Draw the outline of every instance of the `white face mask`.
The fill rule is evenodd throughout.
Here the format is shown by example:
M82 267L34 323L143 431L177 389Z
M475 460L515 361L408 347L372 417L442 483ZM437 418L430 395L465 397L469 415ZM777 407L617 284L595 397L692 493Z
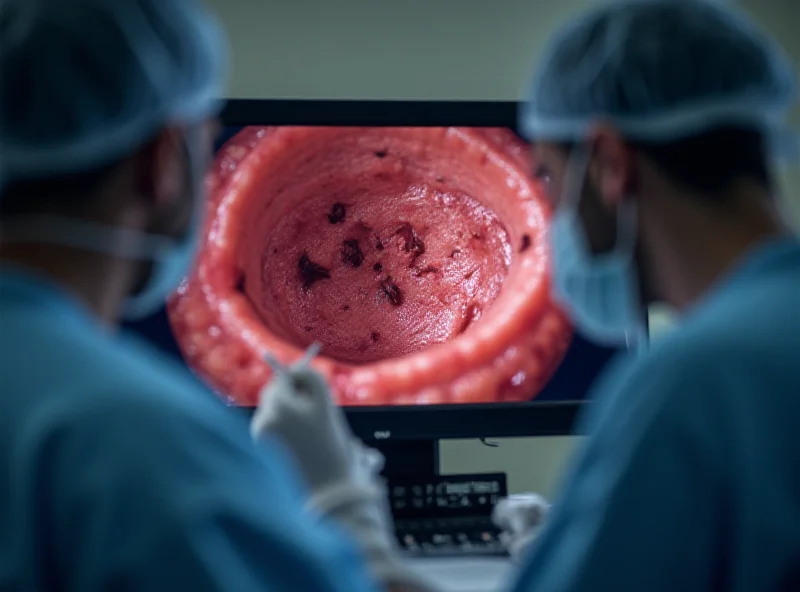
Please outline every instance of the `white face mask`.
M646 334L644 315L640 300L634 258L637 225L635 204L629 200L623 201L618 210L617 243L611 252L593 255L579 216L579 207L590 158L589 149L579 148L570 158L565 177L564 194L551 222L550 239L552 254L554 296L568 311L580 332L588 338L601 344L611 346L643 344Z

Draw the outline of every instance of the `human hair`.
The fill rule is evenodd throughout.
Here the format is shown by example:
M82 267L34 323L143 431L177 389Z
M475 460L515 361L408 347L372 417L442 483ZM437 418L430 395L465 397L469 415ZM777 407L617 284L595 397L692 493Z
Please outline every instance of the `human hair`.
M745 180L754 182L768 189L772 186L771 174L768 163L766 139L761 131L734 127L721 127L688 138L666 143L631 141L631 147L650 160L676 184L688 190L713 200L722 200L734 183Z
M734 183L744 180L752 181L768 189L772 188L772 177L768 163L766 139L763 133L758 130L731 126L714 128L690 137L668 142L650 142L634 140L628 142L629 147L654 163L671 181L685 189L710 200L721 201ZM562 148L569 153L577 143L563 143Z
M0 217L5 218L35 213L44 209L62 212L79 213L90 207L97 194L117 169L121 161L115 160L110 163L84 171L33 179L11 180L0 188Z

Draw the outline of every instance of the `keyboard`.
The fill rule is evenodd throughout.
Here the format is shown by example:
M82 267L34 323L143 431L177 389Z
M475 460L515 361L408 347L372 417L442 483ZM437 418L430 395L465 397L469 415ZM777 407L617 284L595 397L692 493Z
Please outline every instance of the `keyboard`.
M494 525L489 517L454 517L414 520L400 520L395 523L395 529L398 542L404 553L411 556L449 557L469 555L492 556L507 556L507 552L499 539L499 529Z
M472 474L389 480L390 503L394 520L396 538L405 554L415 557L451 557L468 555L503 556L508 555L499 539L500 530L491 522L491 513L495 503L507 493L504 474Z

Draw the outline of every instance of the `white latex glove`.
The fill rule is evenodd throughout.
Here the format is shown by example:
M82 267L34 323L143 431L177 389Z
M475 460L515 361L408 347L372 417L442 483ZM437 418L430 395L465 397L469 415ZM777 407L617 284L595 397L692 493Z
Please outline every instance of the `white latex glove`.
M500 500L493 509L492 518L494 522L501 530L500 539L514 559L519 559L524 556L533 541L539 533L550 508L550 504L544 497L534 493L516 494Z
M255 438L267 432L281 440L288 448L302 471L313 495L342 482L370 483L372 474L359 475L360 464L356 462L355 440L341 412L331 399L327 384L321 375L310 369L309 363L319 348L312 346L302 360L290 367L285 367L271 358L266 359L273 370L273 378L260 393L260 404L251 422L251 433Z
M308 366L319 347L312 346L301 361L290 367L285 367L270 358L266 358L274 373L273 379L262 391L259 406L251 422L251 434L257 439L268 434L280 439L293 455L310 489L309 510L318 515L334 519L351 533L364 551L370 568L375 577L386 584L404 589L434 592L434 588L403 565L395 539L385 486L379 476L384 460L380 452L367 447L353 435L341 409L333 402L325 378Z

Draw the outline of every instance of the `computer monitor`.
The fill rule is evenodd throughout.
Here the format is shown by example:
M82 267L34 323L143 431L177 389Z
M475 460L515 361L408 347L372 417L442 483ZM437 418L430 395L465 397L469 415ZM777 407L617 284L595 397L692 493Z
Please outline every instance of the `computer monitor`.
M389 358L439 347L493 321L504 331L501 310L490 316L493 303L509 302L503 277L518 258L527 257L529 274L539 273L535 262L548 256L538 239L514 235L512 215L527 211L535 225L547 224L535 202L540 199L521 138L515 132L517 104L510 102L448 102L231 100L222 114L223 127L210 198L217 202L204 233L217 249L192 288L201 295L131 327L183 359L221 395L242 404L242 393L224 386L226 378L257 384L252 357L241 358L241 350L284 341L299 347L318 340L347 368L363 368ZM543 341L513 342L498 351L494 372L515 345L532 348L551 366L540 381L529 382L512 364L531 362L530 355L510 359L504 379L514 396L498 396L496 381L487 394L472 392L461 398L423 395L359 404L357 396L346 402L346 415L358 437L390 447L397 440L404 448L438 439L556 435L569 433L592 383L617 350L588 341L551 308L555 337ZM532 210L508 209L505 220L488 206L480 190L504 192L499 199L530 199ZM210 362L208 352L226 338L225 332L240 332L238 352ZM237 286L236 302L221 302L203 282L215 283L214 274ZM463 272L466 268L455 260L475 245L465 256L470 267L460 280L436 292L448 265ZM292 201L293 174L306 190L315 189L321 205ZM241 253L254 232L262 234L253 249L273 251L254 258ZM240 210L239 191L248 191L266 202ZM361 342L341 343L349 322L365 334ZM225 330L214 320L226 315L229 322L237 309L248 308L245 322L235 318ZM392 275L422 282L405 293L393 283ZM256 150L260 165L243 170L237 164ZM518 269L513 290L533 289ZM286 204L264 214L284 192ZM279 301L286 293L299 302L285 307ZM252 221L260 216L273 219L269 228ZM193 336L186 326L199 323L204 329ZM241 270L233 272L225 257L236 259ZM314 223L297 208L314 210ZM339 176L352 169L358 171L339 183ZM308 244L296 249L292 236ZM437 298L429 315L425 303ZM326 253L333 241L339 254ZM314 141L329 143L317 151ZM469 280L477 269L478 282ZM256 324L268 325L266 334ZM401 262L405 269L391 271Z

